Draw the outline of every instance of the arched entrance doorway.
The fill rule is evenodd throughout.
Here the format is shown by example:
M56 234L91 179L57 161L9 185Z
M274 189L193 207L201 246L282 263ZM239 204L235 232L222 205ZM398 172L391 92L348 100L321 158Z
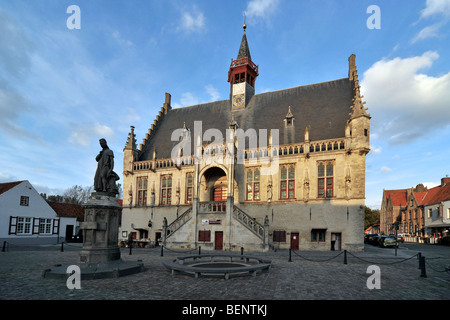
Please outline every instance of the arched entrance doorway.
M200 180L200 184L199 197L201 202L210 201L226 201L228 192L228 184L226 172L222 168L218 167L211 167L206 170L201 176Z
M227 199L227 189L228 191L227 184L227 177L223 176L216 181L212 189L212 200L215 201L226 201Z

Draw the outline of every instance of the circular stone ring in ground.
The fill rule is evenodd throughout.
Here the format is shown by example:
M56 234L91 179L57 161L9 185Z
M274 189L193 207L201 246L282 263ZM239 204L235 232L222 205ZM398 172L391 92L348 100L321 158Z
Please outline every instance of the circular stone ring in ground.
M264 272L269 270L271 265L271 261L257 257L243 255L221 254L202 254L198 255L193 255L177 257L176 259L163 262L165 267L171 270L173 276L180 273L194 275L196 279L201 276L215 276L220 275L225 277L225 279L229 279L230 275L249 275L256 276L258 271Z

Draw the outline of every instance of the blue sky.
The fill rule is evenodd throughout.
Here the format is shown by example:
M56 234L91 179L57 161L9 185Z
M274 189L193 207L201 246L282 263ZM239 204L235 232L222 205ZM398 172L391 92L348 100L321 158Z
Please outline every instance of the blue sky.
M371 149L366 162L366 204L374 209L380 206L383 189L401 189L423 183L429 186L439 185L441 178L450 173L450 21L450 0L401 0L397 1L333 0L172 1L116 0L100 1L74 0L0 1L0 181L29 180L39 192L58 193L74 185L92 186L96 166L95 157L100 149L98 138L105 137L117 160L115 170L122 177L123 150L131 124L140 144L164 102L165 91L171 94L173 107L181 107L204 102L227 99L229 94L227 75L231 59L236 58L242 34L243 12L246 12L247 34L253 61L259 65L259 76L256 82L256 93L270 91L348 77L348 56L355 54L360 83L368 111L371 115ZM80 29L68 29L67 21L72 15L66 10L71 4L80 7ZM372 5L379 6L379 29L369 29L367 23L375 12L366 10Z

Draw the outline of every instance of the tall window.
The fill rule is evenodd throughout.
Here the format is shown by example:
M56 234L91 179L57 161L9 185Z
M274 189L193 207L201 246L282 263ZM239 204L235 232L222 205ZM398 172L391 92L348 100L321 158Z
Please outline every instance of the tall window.
M172 190L172 177L169 175L165 176L162 176L161 181L161 204L164 205L169 205L171 204Z
M16 234L31 234L31 217L18 217L17 224Z
M191 173L187 173L186 178L186 203L192 203L193 197L193 174Z
M283 165L280 169L280 199L291 199L295 198L295 166L293 165Z
M260 199L260 173L259 168L255 168L257 169L248 169L247 172L247 195L246 200L252 201L251 200L259 201Z
M146 206L147 204L147 177L139 177L138 180L138 194L137 205L140 206Z
M332 162L323 163L321 162L318 166L318 197L321 198L328 198L333 197L334 181L334 167Z
M51 234L52 232L52 219L48 219L42 218L40 219L39 228L39 233L42 234Z

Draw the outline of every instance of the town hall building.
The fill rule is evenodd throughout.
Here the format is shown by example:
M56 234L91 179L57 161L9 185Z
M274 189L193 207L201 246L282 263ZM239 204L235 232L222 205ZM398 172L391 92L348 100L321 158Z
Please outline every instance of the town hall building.
M171 94L166 93L163 105L138 148L132 125L124 150L123 212L119 238L125 240L130 236L138 243L160 245L175 249L227 250L265 251L275 249L314 250L345 250L358 251L363 249L365 190L365 158L370 149L370 118L361 96L354 54L350 55L348 76L340 79L258 94L254 94L260 69L251 58L245 26L237 58L232 60L228 74L230 89L230 99L179 108L171 108Z

